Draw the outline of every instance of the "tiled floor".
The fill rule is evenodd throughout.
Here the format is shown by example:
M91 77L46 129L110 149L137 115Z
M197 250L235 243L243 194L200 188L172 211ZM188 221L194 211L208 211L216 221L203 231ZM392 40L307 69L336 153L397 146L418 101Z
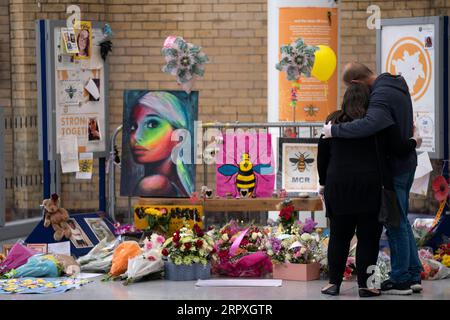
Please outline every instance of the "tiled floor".
M119 282L101 282L98 278L83 287L62 294L48 295L1 295L0 299L29 300L33 299L46 300L50 299L61 300L67 299L72 300L146 300L150 299L173 300L287 300L326 300L330 299L341 300L351 300L360 299L357 294L357 286L355 282L344 282L341 291L341 295L337 297L325 296L320 293L320 288L325 285L326 281L299 282L293 281L283 281L282 287L250 287L228 288L196 287L194 281L181 282L167 281L152 281L137 283L126 286ZM384 295L373 299L390 300L398 299L403 300L450 300L450 279L423 282L424 292L405 297Z

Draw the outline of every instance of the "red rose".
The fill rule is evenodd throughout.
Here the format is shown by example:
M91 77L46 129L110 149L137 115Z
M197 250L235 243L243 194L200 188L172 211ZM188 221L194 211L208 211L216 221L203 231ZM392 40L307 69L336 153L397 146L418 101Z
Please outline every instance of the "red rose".
M162 249L162 255L167 256L169 255L169 252L167 248L163 248L165 249Z
M177 248L177 249L181 247L181 243L177 242L176 244L175 242L175 248Z
M201 240L197 240L196 242L196 246L197 248L201 248L203 245L203 241Z
M194 230L194 231L198 237L203 237L204 235L204 233L202 229L196 224L195 224L193 228Z
M173 241L176 243L180 241L181 238L178 230L174 235L173 237Z
M193 245L189 242L184 244L186 250L189 250L192 246Z
M243 239L242 240L240 245L243 246L244 246L248 245L249 241L249 240L245 238Z
M228 257L229 253L228 250L222 250L221 252L220 250L218 254L220 258L223 258Z
M213 248L211 252L213 254L215 254L217 252L216 248Z

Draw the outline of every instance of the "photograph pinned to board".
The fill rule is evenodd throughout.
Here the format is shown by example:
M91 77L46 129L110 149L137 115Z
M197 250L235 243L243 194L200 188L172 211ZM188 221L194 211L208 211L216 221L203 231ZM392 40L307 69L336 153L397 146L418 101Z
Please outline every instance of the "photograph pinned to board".
M79 172L76 173L76 179L83 179L88 180L92 179L93 167L93 153L80 153L79 156Z
M279 171L277 179L277 183L278 189L285 189L287 193L293 195L292 194L317 192L319 184L317 165L318 139L312 138L279 138Z
M76 39L79 51L80 52L75 55L75 59L90 59L92 52L92 23L89 21L80 21L79 28L75 30L76 35Z
M78 150L78 143L77 136L73 135L65 135L60 138L59 141L60 156L61 160L62 173L66 173L77 172L79 171Z
M75 54L79 53L78 46L76 41L75 30L72 28L61 28L61 32L62 40L63 47L66 53L71 54Z
M98 119L95 117L92 117L88 118L88 140L89 142L96 141L100 141L101 139L101 134Z
M121 185L120 192L122 196L163 197L169 197L188 198L195 189L195 143L182 143L183 141L192 142L195 135L194 122L197 118L198 108L198 91L193 91L189 94L183 91L171 91L125 90L124 98ZM175 136L179 139L174 141Z
M100 99L100 79L93 79L91 77L85 86L84 89L88 92L89 96L89 101L99 101Z
M71 231L71 235L70 240L76 249L85 248L93 247L93 245L91 241L83 230L78 223L73 217L66 222L69 226Z
M85 221L96 237L99 241L104 240L102 239L106 238L108 243L115 239L115 235L113 233L107 225L103 220L102 218L84 218Z

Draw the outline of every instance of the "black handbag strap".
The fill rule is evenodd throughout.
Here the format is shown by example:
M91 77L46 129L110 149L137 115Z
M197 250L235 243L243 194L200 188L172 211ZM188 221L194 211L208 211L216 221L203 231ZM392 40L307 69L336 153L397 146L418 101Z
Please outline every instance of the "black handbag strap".
M374 136L375 142L376 152L377 164L380 177L381 181L381 185L382 189L384 189L384 185L383 172L380 158L378 142L378 136L376 135Z

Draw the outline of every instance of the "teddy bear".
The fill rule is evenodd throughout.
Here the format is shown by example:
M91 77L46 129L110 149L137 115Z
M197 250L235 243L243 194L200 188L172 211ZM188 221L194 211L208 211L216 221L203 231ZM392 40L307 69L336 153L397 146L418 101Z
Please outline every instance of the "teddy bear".
M69 219L69 215L67 211L63 208L59 208L59 196L56 194L52 194L50 199L44 199L42 205L44 212L44 227L52 226L54 230L54 240L59 241L64 237L68 239L71 237L71 230L67 222Z

